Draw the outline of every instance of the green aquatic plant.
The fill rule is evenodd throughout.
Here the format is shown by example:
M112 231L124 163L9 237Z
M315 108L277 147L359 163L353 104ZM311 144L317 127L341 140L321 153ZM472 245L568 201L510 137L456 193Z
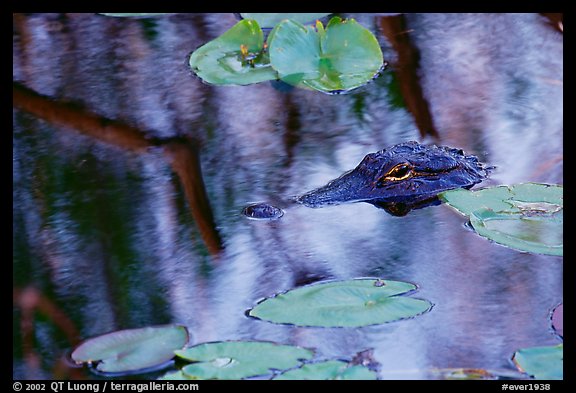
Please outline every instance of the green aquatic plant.
M534 183L520 183L520 184L491 187L472 191L463 189L450 190L439 194L440 199L450 206L468 217L472 227L478 234L495 242L522 251L540 254L563 256L563 187L559 185L554 185Z
M163 365L174 357L174 351L183 348L187 343L189 338L187 328L180 325L168 325L164 326L154 326L116 331L88 339L75 348L71 354L72 360L79 364L86 363L95 367L96 371L104 373L116 373L124 375L144 372L148 369Z
M563 343L555 346L544 346L525 348L519 350L514 353L512 360L519 370L526 373L536 379L551 379L549 380L563 379Z
M267 81L280 80L296 87L314 90L330 94L346 92L364 85L379 75L384 66L383 55L377 39L370 31L352 19L345 19L335 16L324 26L319 19L331 14L328 13L240 13L242 19L220 36L196 49L189 57L189 65L194 73L206 83L214 85L247 85ZM106 16L150 18L171 14L153 13L102 13ZM266 40L262 28L273 28ZM315 20L315 24L305 24Z
M256 341L223 341L219 342L204 343L175 352L178 357L187 361L192 362L181 369L181 374L173 375L191 379L240 379L269 374L275 369L282 370L298 366L302 360L311 359L315 353L311 350L289 345L283 345L270 342Z
M377 373L362 365L355 365L342 360L327 360L319 362L308 363L298 368L288 370L274 377L273 380L373 380L377 379Z
M405 296L401 296L416 289L415 285L410 283L370 278L341 281L332 281L312 284L294 289L263 300L250 310L248 315L263 320L275 323L303 326L328 327L359 327L385 323L413 317L431 309L432 305L429 301Z
M267 55L264 51L264 35L256 21L247 19L239 22L219 37L202 46L192 53L189 60L192 70L205 82L216 85L243 85L276 79L278 74L270 65Z
M205 44L192 53L189 60L190 67L204 82L216 85L243 85L278 79L295 86L333 94L352 90L367 83L379 74L384 65L382 52L378 42L372 33L352 19L343 20L339 17L334 17L324 26L319 20L313 25L304 25L294 19L282 19L272 30L265 42L263 30L255 19L243 19L219 37Z
M278 73L281 80L294 86L308 88L328 93L348 91L364 85L378 75L383 65L383 56L378 42L371 32L364 28L353 19L345 20L334 16L325 27L318 21L315 26L305 26L292 20L284 20L275 27L269 35L268 42L271 65Z

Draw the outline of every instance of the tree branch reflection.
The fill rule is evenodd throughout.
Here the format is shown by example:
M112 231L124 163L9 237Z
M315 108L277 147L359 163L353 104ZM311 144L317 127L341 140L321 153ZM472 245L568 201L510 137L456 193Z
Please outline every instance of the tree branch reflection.
M398 58L394 68L397 74L399 82L399 86L407 107L414 117L415 122L422 137L430 136L436 140L439 140L439 135L435 127L429 107L423 93L418 74L419 62L419 54L418 50L411 42L408 32L405 18L403 14L389 16L382 16L378 18L380 29L397 53Z
M36 92L17 82L13 82L13 106L57 126L74 129L83 134L120 148L138 153L145 153L149 148L158 146L163 148L174 171L182 184L191 214L200 232L202 238L211 255L218 255L223 248L221 239L216 227L203 180L198 150L192 141L181 138L173 138L161 139L148 137L145 131L116 120L106 118L90 112L76 104L53 100Z

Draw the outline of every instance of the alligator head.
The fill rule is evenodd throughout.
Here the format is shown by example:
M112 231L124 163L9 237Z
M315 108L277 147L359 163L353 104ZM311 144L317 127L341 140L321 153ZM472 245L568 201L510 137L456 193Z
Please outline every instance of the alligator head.
M384 209L394 215L404 215L412 209L440 203L436 194L450 189L461 188L469 188L486 178L492 168L482 165L475 156L465 154L462 150L443 146L429 146L412 141L393 146L378 152L366 155L356 168L331 181L324 186L306 193L295 198L296 201L310 207L319 207L350 202L367 202Z

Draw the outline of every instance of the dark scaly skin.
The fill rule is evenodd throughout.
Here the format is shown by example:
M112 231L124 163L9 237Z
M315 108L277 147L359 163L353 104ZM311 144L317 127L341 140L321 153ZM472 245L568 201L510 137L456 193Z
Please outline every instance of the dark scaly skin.
M356 168L331 181L324 186L306 193L295 198L296 201L310 207L319 207L351 202L366 202L382 208L395 215L404 215L413 209L440 203L436 195L444 191L457 188L469 188L487 178L491 169L478 161L475 156L465 155L462 150L443 146L425 145L412 141L395 145L375 153L367 154Z
M457 188L469 188L487 178L492 167L488 167L478 161L477 157L465 154L462 150L444 146L424 145L413 141L398 144L377 152L366 155L357 167L333 180L324 186L295 197L291 200L313 208L355 202L367 202L385 210L392 215L403 216L412 210L440 203L437 194L444 191ZM280 208L264 203L247 206L243 213L250 218L261 219L275 219L281 217L283 212Z

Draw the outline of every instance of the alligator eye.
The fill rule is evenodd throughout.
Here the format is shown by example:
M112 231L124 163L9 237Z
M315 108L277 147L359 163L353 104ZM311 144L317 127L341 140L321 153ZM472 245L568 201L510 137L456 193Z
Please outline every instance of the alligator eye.
M395 166L391 169L382 177L381 177L377 183L377 186L382 186L384 182L389 181L398 181L406 179L412 176L412 169L413 169L410 165L403 163L404 164L399 164Z

